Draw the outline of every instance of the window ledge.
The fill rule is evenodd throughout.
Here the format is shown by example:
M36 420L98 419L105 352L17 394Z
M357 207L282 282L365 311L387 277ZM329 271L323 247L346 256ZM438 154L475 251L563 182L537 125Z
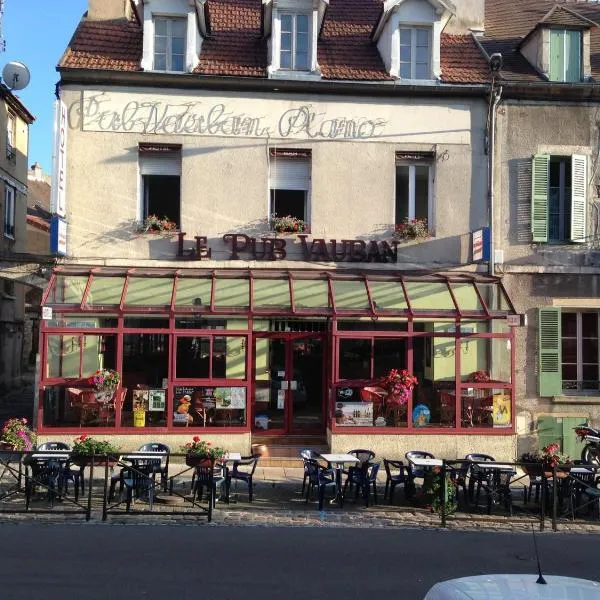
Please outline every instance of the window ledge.
M269 70L268 73L270 79L305 81L318 81L322 80L322 76L320 72L316 71L299 71L279 69L277 70Z
M146 231L140 230L136 231L137 235L144 236L177 235L181 232L180 228L175 230L150 230Z
M553 398L553 402L556 404L581 404L600 405L600 392L593 395L589 394L578 394L555 396Z

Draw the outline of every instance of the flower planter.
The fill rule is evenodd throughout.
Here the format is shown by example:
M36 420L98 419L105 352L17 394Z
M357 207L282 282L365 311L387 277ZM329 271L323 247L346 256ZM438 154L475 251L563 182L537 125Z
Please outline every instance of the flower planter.
M186 465L192 467L202 466L205 467L214 467L215 460L207 457L190 454L188 454L185 459Z
M85 467L89 466L93 463L95 467L107 465L112 468L118 463L119 458L119 454L97 455L97 456L78 454L73 454L71 457L71 462L76 465L81 467Z
M12 444L0 441L0 461L5 463L16 462L20 462L21 458L21 455Z

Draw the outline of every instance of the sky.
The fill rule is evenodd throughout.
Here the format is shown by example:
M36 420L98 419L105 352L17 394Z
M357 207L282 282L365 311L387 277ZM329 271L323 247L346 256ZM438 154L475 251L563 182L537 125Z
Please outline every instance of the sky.
M26 64L31 74L31 82L27 88L15 93L37 120L30 126L29 166L36 162L40 163L46 173L51 173L52 163L54 92L59 75L55 68L87 7L88 0L4 0L3 36L6 42L5 52L0 54L0 72L7 62L16 60Z

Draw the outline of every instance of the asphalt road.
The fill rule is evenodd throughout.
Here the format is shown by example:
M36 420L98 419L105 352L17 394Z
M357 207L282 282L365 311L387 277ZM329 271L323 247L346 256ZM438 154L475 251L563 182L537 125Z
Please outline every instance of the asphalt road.
M533 542L531 534L364 529L191 526L21 523L0 525L0 599L7 600L42 598L46 600L95 599L228 600L288 600L421 599L432 584L443 579L482 573L535 572ZM537 536L543 568L546 573L600 579L597 536L545 533Z

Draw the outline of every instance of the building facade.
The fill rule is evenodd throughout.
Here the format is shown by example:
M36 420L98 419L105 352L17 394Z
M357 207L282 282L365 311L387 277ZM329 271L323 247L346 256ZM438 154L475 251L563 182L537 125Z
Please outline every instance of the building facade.
M0 255L3 266L0 276L0 391L19 386L21 382L21 374L23 363L24 313L25 286L18 282L19 277L18 270L9 269L10 261L5 264L4 260L26 252L27 236L26 228L28 143L28 129L34 118L22 104L3 84L0 88L0 131L5 132L0 148L0 215L2 215L2 234L0 238Z
M40 388L36 422L42 435L67 434L93 427L98 434L121 438L125 446L160 436L175 445L198 433L242 452L267 439L281 443L324 439L333 451L359 446L397 455L417 446L450 458L481 450L506 459L515 456L514 333L506 318L517 314L499 278L488 276L487 265L473 262L472 233L488 224L488 188L486 134L490 86L488 63L472 31L483 27L483 4L456 7L447 1L364 2L264 2L244 0L191 3L182 0L92 1L60 64L60 119L63 135L64 179L54 207L66 231L65 260L56 268L43 301L54 313L42 326ZM380 379L392 369L405 370L419 380L411 392L400 397L384 393ZM89 377L100 367L118 370L121 388L104 398L89 387Z

